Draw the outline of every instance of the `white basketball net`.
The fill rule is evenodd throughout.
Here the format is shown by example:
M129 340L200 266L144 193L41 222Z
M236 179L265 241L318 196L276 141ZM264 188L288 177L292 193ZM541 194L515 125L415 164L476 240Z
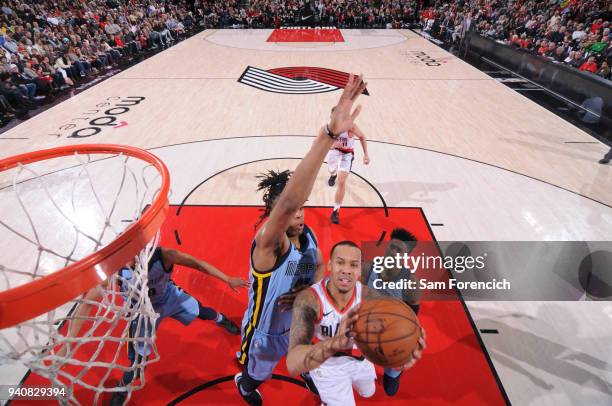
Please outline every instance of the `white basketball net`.
M153 200L161 185L161 176L157 169L145 161L123 155L95 154L76 154L68 157L57 158L22 166L0 173L0 236L4 249L0 262L0 289L7 290L52 273L104 247L125 230ZM157 244L157 236L140 251L130 269L131 277L127 280L116 273L103 284L51 311L13 327L0 330L0 376L13 376L17 385L28 369L45 379L34 376L36 383L24 383L66 388L67 396L60 403L84 404L107 403L111 395L105 392L126 391L129 399L132 391L145 385L145 366L160 359L155 344L155 323L158 317L148 298L147 277L147 264ZM133 363L127 358L128 346L145 357L136 357ZM134 378L131 383L120 382L125 371L133 372Z

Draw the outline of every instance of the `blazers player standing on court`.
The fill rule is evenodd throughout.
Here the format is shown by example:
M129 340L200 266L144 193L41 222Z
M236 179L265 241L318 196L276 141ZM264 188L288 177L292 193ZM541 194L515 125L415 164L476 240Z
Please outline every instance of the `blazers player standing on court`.
M367 141L364 133L355 125L347 131L341 133L328 153L326 159L330 176L328 184L331 188L337 183L334 201L334 207L331 216L332 223L339 224L339 213L346 191L346 184L352 165L354 158L354 145L355 139L359 139L364 153L363 161L366 166L370 163L367 147Z
M372 363L364 358L351 339L351 326L356 321L358 308L363 298L380 296L374 289L370 289L360 283L361 271L361 250L353 241L343 241L334 245L331 251L329 265L331 275L298 295L294 306L290 340L290 348L287 357L287 367L292 376L309 370L322 402L328 406L349 406L355 404L353 388L357 390L361 397L372 397L375 392L376 372ZM413 353L413 358L399 370L412 367L420 357L425 345L424 332L418 347ZM311 344L313 336L320 341L316 345Z
M291 323L291 313L282 311L283 305L292 305L296 287L300 284L305 287L316 281L315 270L318 266L320 280L325 268L313 235L303 224L303 206L310 194L318 172L328 151L339 135L353 127L354 121L360 110L359 105L351 115L352 104L365 88L362 77L355 78L351 75L336 107L332 113L330 123L320 130L310 149L287 182L278 182L280 174L271 172L261 185L267 190L264 200L269 218L257 233L251 248L251 286L248 306L243 322L243 338L238 356L239 362L244 365L243 372L235 375L235 382L240 394L250 405L261 405L263 400L257 388L272 375L272 371L280 359L287 354L289 343L289 330ZM289 292L289 299L280 297ZM288 178L288 172L283 177Z

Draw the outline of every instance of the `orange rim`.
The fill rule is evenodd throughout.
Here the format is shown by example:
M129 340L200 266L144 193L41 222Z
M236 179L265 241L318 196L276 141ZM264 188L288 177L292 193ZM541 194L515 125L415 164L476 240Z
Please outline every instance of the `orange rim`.
M134 147L109 144L86 144L59 147L27 153L0 160L0 172L13 168L19 164L26 164L76 154L122 154L143 160L155 166L162 176L162 182L160 191L153 202L143 213L139 220L131 225L116 239L101 249L64 268L44 277L20 286L0 292L0 329L10 327L43 314L58 307L101 283L133 259L155 235L162 225L168 210L168 198L170 179L168 169L158 157L146 151Z

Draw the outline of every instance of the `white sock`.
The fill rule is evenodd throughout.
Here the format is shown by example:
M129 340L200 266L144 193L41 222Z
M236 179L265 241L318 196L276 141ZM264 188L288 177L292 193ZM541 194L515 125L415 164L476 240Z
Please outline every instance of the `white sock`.
M218 323L220 323L223 319L224 318L222 314L219 312L217 312L218 314L216 319L214 320Z
M340 211L339 210L341 206L341 204L334 204L334 209L332 210L336 211Z

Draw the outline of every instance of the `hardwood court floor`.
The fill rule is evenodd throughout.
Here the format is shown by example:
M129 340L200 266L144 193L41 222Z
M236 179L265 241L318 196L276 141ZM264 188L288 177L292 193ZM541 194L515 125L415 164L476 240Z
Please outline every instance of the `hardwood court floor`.
M195 36L34 117L0 136L0 157L53 146L77 143L124 143L150 149L167 163L172 175L172 204L245 206L260 205L261 197L254 192L254 175L268 168L293 168L307 150L318 127L326 121L339 91L304 95L278 93L289 82L270 76L276 91L265 91L238 81L249 67L265 71L286 67L319 67L341 72L363 73L368 81L368 95L359 99L364 109L357 122L369 138L371 165L363 165L358 147L345 205L357 207L421 208L435 238L442 241L462 240L525 241L560 240L609 241L612 236L612 167L596 164L608 148L558 117L408 30L342 30L345 43L289 44L265 42L271 30L209 30ZM612 309L607 303L469 302L467 306L475 324L475 337L480 337L479 329L496 328L500 334L481 336L502 386L513 404L609 404L612 400L612 346L610 320ZM326 185L326 168L322 168L308 205L331 206L334 192ZM321 236L332 227L320 218L315 230ZM247 275L246 263L243 269L226 269L230 274ZM193 254L208 257L207 247L194 248ZM340 225L351 236L351 223ZM202 233L216 232L202 223ZM422 316L438 320L434 313ZM238 309L230 315L241 318Z

